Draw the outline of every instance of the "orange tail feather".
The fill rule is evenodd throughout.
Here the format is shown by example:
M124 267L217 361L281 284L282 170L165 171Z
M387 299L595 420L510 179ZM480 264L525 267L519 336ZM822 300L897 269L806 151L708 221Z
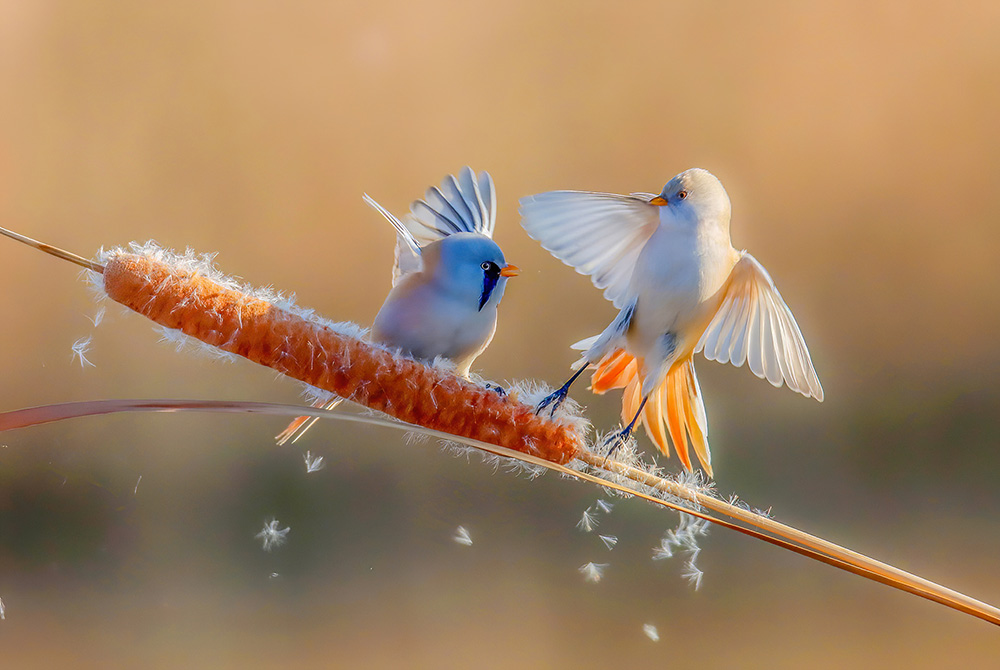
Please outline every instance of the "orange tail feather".
M662 453L669 457L669 448L667 435L664 429L663 406L662 394L664 390L661 386L652 392L644 408L642 420L648 436L658 447ZM690 465L684 453L678 452L679 457L689 470Z
M634 375L627 384L623 392L622 405L622 424L625 425L632 420L638 410L640 402L640 379L638 375Z
M694 371L693 360L689 357L671 368L661 385L652 392L639 419L650 438L665 455L670 456L670 443L673 443L679 459L687 470L693 470L688 447L693 449L708 476L713 475L704 408L699 386ZM616 350L603 358L598 364L592 378L591 389L598 394L616 388L624 388L622 403L622 424L630 422L638 410L641 399L642 378L639 369L639 361L623 350Z
M711 464L711 455L707 439L707 422L705 416L703 401L701 397L700 390L694 370L693 360L689 360L685 366L684 385L683 397L688 401L684 403L685 421L691 443L707 474L713 477L713 470Z
M602 394L611 389L625 387L638 370L635 359L623 350L619 349L607 355L601 360L592 376L591 388L594 393Z
M283 445L290 441L294 443L319 420L319 417L300 416L295 419L280 433L275 438L278 445ZM330 400L318 400L312 403L312 407L320 407L329 410L333 409L341 403L342 399L338 397Z
M673 442L679 458L687 470L692 470L686 437L681 419L681 405L683 401L680 390L676 381L675 367L667 375L658 390L664 401L667 425L671 440ZM665 445L658 445L663 451Z

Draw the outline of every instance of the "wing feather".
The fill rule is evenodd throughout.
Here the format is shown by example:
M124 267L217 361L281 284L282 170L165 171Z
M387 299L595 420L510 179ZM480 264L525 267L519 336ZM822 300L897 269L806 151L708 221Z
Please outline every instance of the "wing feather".
M410 213L401 220L423 245L455 233L464 232L478 233L492 238L495 226L496 212L496 192L492 178L488 172L475 173L469 166L462 168L457 177L452 175L446 176L438 187L429 187L423 199L413 202Z
M767 379L773 386L779 386L784 378L790 379L794 384L798 379L792 374L787 356L783 355L783 341L780 326L772 304L767 311L766 332L767 336L765 341L769 344L768 353L765 357L766 365ZM765 294L765 298L770 303L770 296Z
M455 233L469 232L482 234L491 238L495 227L496 207L496 193L492 178L487 172L476 173L467 165L460 172L458 178L451 174L443 179L440 187L433 186L427 189L424 198L413 202L408 214L398 219L365 194L365 201L383 215L396 228L398 236L393 273L393 286L397 284L402 276L421 269L420 248Z
M747 360L747 342L751 326L752 316L755 311L756 298L754 287L750 285L745 288L746 292L740 312L734 325L733 338L730 347L730 362L737 367L742 367Z
M735 298L731 313L727 319L722 331L723 335L722 352L725 358L724 362L729 362L732 355L734 340L737 333L742 331L745 326L746 315L749 303L749 296L737 295Z
M649 198L645 194L628 196L580 191L553 191L523 198L520 202L522 225L528 234L556 257L582 274L589 275L593 282L619 310L625 305L632 272L643 246L657 228L659 221L657 207L649 204Z
M473 229L475 223L473 211L455 176L449 175L443 179L440 187L442 192L457 213L462 222L471 222Z
M761 359L762 355L762 346L760 334L761 326L761 310L757 293L757 288L755 284L751 288L754 293L754 308L750 311L748 324L746 332L745 343L746 363L753 373L759 377L763 377L763 372Z
M362 197L366 203L381 214L395 229L401 241L414 253L419 256L420 254L420 246L409 229L401 221L372 198L366 192Z
M482 232L489 237L492 237L494 233L497 207L497 200L495 186L491 176L486 172L482 172L478 177L478 184L479 188L485 208L485 219L487 223Z
M397 233L397 240L394 259L392 283L394 287L403 275L420 271L423 267L420 245L407 226L367 194L362 197L366 203L381 214L393 226Z
M795 320L767 272L750 254L743 252L740 260L733 269L718 311L700 339L695 351L702 351L708 359L741 367L745 361L753 373L776 386L787 385L790 389L821 401L825 395L812 363L808 348Z
M795 379L789 373L786 366L783 370L781 361L786 357L778 355L783 352L782 342L778 342L773 309L767 309L764 315L763 326L764 333L762 341L764 352L764 372L767 380L773 385L777 386L781 384L783 378L788 378L794 383ZM765 299L769 296L764 295Z
M472 214L474 225L474 230L481 232L484 228L487 215L486 207L481 194L479 184L472 169L467 166L459 172L459 179L460 189L463 197Z
M429 188L425 193L425 199L412 202L410 217L413 223L410 227L424 226L423 236L427 236L429 241L462 231L461 216L438 186Z

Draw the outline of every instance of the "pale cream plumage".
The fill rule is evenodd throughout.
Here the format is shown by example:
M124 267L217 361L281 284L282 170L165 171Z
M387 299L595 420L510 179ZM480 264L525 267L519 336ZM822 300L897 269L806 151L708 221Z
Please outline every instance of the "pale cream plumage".
M729 227L731 208L729 198L718 179L705 170L692 169L675 176L659 194L620 195L556 190L521 200L522 227L555 256L587 276L621 312L601 334L573 345L584 352L576 376L539 406L559 405L572 382L587 366L595 367L591 387L598 393L624 387L622 413L625 437L638 421L662 451L669 454L668 435L685 467L692 468L687 450L690 443L706 471L712 473L706 414L691 356L701 350L708 359L748 366L755 375L822 401L823 392L801 332L767 272L748 252L737 252L731 245Z

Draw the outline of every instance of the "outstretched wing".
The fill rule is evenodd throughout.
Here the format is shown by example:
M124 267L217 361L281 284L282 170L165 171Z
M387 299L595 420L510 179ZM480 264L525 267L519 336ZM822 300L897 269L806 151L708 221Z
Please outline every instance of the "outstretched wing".
M822 402L824 394L804 339L794 318L764 267L751 255L744 251L734 268L727 283L721 306L697 344L694 352L703 351L706 358L723 363L730 362L739 368L745 361L753 373L777 387L786 384L790 389Z
M643 247L659 224L658 207L648 204L653 195L642 194L624 195L574 191L553 191L523 198L520 202L521 224L527 233L557 258L581 273L590 276L595 286L604 290L604 296L620 309L628 302L627 293L633 269Z
M427 190L424 199L413 201L410 212L399 220L366 195L364 200L381 213L396 228L398 235L393 272L393 286L397 284L401 276L423 269L420 253L420 248L454 233L465 232L479 233L492 239L495 226L496 210L496 192L492 177L486 172L476 173L466 165L457 176L449 175L443 179L440 187L432 187Z
M491 238L494 232L496 212L496 193L492 178L486 171L478 175L466 165L457 176L449 175L443 179L440 187L431 187L426 192L424 198L413 203L409 214L403 217L403 222L421 244L426 244L455 233L464 232L478 233Z

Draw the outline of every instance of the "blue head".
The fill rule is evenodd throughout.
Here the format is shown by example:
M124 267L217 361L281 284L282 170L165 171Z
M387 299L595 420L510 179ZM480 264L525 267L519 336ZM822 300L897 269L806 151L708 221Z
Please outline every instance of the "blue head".
M502 297L508 277L519 275L519 268L507 263L499 246L489 238L479 233L463 232L452 234L423 248L425 271L431 271L434 281L443 291L469 304L475 304L480 311L487 305L496 306Z

